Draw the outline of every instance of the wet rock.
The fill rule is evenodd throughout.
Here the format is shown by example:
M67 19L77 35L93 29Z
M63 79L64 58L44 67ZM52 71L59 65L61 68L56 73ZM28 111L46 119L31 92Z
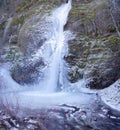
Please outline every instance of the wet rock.
M20 48L16 45L8 45L10 46L6 46L0 49L0 61L1 63L6 62L12 62L14 66L17 62L18 62L22 60L23 58L23 54L20 50Z
M9 40L9 44L17 44L18 40L17 42L18 39L18 36L16 35L12 35Z
M51 108L35 110L34 111L29 109L30 110L26 109L25 111L22 111L24 116L18 118L16 115L16 120L19 124L19 128L18 128L13 125L12 126L10 129L21 130L57 130L65 130L65 129L69 130L73 129L74 130L97 130L95 129L104 130L116 130L120 128L120 118L116 118L117 113L115 112L117 111L111 110L109 109L98 102L97 101L94 105L94 107L92 107L88 105L90 107L84 107L80 108L79 106L72 106L65 104L64 104L61 106L59 106ZM3 124L0 120L0 128L3 128L2 125ZM6 121L6 119L3 119L1 114L0 113L0 118L1 119ZM10 120L13 120L13 117L10 116ZM8 129L7 126L4 126L5 129ZM109 116L108 117L108 112L109 112ZM7 122L10 123L8 120ZM110 113L109 111L111 111L111 113ZM4 115L6 115L5 112ZM29 112L29 116L28 114Z
M45 66L43 61L41 60L43 59L39 59L39 61L33 62L32 62L28 60L21 61L24 63L17 64L13 69L12 72L12 78L17 82L21 84L34 84L34 82L37 82L39 78L40 81L39 77L42 77L43 73L42 75L42 72L40 72L41 68Z
M20 48L22 49L24 53L28 55L32 53L43 45L46 41L50 39L54 34L53 34L54 32L50 30L54 30L54 24L56 24L52 18L53 17L47 16L49 15L45 16L37 15L38 16L33 16L30 20L25 23L21 29L19 34L19 38L18 40Z
M94 40L87 38L80 38L76 37L76 39L71 41L70 40L68 44L69 46L69 52L65 59L67 62L70 68L68 72L68 78L71 82L75 81L75 82L79 80L80 79L85 78L87 81L87 86L89 86L91 88L98 88L98 89L107 87L113 83L118 79L120 78L120 74L119 72L120 66L119 68L120 48L120 38L116 36L111 36L111 37L95 40Z
M99 1L90 0L84 1L78 0L74 1L73 2L73 7L69 16L68 23L66 27L67 28L69 28L72 32L76 33L76 37L74 40L70 40L68 43L68 55L65 56L65 60L66 60L70 68L68 71L68 78L72 83L76 82L80 79L84 78L87 82L86 86L92 88L99 89L107 87L113 83L118 79L120 78L119 68L120 46L120 40L118 36L117 37L118 33L116 29L116 25L115 23L118 23L119 15L119 4L117 0L111 0L112 2L108 1L103 1L97 0ZM111 13L111 9L114 13L116 9L116 16L118 16L114 23ZM113 4L113 3L117 6L115 8ZM117 24L118 30L119 32L119 28Z
M88 0L84 1L78 0L79 1L75 0L77 1L73 1L73 7L69 16L67 27L71 30L77 33L79 33L79 35L85 35L94 37L108 34L107 35L111 34L113 33L109 32L109 28L111 27L115 29L114 24L111 17L110 10L110 1L108 0L104 1L98 0L99 1L92 0Z

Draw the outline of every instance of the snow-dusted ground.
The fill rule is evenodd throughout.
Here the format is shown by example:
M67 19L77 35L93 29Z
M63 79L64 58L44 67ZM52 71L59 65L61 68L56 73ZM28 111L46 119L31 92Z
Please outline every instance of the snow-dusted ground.
M103 102L112 108L117 110L120 111L120 79L118 80L113 84L111 86L100 91L99 94L100 95Z

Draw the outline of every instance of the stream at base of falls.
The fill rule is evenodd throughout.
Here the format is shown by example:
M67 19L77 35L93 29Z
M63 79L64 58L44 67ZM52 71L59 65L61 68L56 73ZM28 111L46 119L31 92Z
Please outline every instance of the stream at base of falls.
M17 123L17 119L19 119L20 120L18 129L23 130L27 128L28 128L28 130L31 128L37 128L33 130L42 130L40 129L47 130L119 130L120 126L120 114L119 112L114 110L102 103L99 97L94 93L95 94L77 93L59 93L41 94L38 92L28 91L26 92L12 93L8 95L4 93L4 97L2 101L3 101L0 105L4 104L3 110L8 112L6 116L8 116L12 119L14 116ZM1 114L0 112L0 116L1 118ZM10 114L9 112L10 109Z

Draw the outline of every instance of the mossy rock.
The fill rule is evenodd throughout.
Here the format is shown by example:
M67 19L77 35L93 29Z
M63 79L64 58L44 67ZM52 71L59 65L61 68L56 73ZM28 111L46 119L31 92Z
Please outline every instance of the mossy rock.
M83 76L87 81L87 86L88 86L93 89L101 89L107 87L113 83L114 81L118 79L120 74L118 70L120 69L119 65L120 49L120 38L116 36L107 37L103 37L95 39L88 38L82 37L81 38L77 36L73 41L70 41L70 44L68 43L69 48L68 52L69 50L68 54L74 55L74 58L69 58L69 60L66 60L69 66L73 69L76 65L78 68L78 70L82 70L83 71L78 71L79 73L79 75L83 75ZM77 75L75 75L76 70L73 71L72 69L68 71L70 71L70 73L68 73L69 77L69 80L72 82L76 82L81 79L79 78L81 77L76 78Z
M21 52L19 47L18 46L10 45L8 46L6 46L2 48L0 59L2 62L13 62L11 63L15 64L20 61L22 60L23 56L22 52Z
M25 17L22 15L15 17L12 19L11 26L20 25L18 24L22 25L24 23Z
M120 37L114 36L112 36L108 38L108 41L113 44L120 43Z
M5 26L7 21L3 21L0 25L0 30L4 30Z
M29 9L42 5L40 6L45 5L47 6L45 7L48 7L48 5L51 5L52 8L55 4L56 5L60 4L60 1L58 0L27 0L23 2L16 8L15 12L16 11L18 13L20 13L26 10L30 10ZM48 9L49 9L49 8L45 8ZM45 9L44 8L44 10L45 10Z
M9 44L17 44L18 40L18 36L16 35L12 35L9 40Z
M110 1L108 0L104 1L104 0L92 0L87 2L83 1L73 1L73 7L71 11L69 16L68 27L69 28L73 31L79 33L81 35L86 36L86 35L90 37L99 37L103 35L106 35L110 33L116 33L113 22L111 18L110 11Z
M83 69L84 67L85 69L86 63L87 62L81 62L83 61L80 62L77 64L79 68Z
M78 80L83 78L83 75L79 72L77 68L74 69L68 73L68 78L72 84L73 83L74 83L78 81Z
M111 25L109 25L107 31L108 29L108 32L112 33L116 32L116 30L115 26Z

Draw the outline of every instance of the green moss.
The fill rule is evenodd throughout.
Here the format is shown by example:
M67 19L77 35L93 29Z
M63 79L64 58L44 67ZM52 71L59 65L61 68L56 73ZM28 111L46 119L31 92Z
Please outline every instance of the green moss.
M3 32L5 28L7 21L3 21L0 25L0 38L2 38L3 34Z
M78 65L79 68L85 68L86 64L85 62L80 62Z
M4 60L8 62L8 61L11 62L16 62L20 60L22 60L20 59L24 56L23 55L20 51L20 49L16 46L11 46L10 44L10 46L3 48L2 55L2 56L4 59Z
M3 30L5 28L6 22L7 21L3 21L0 25L0 30Z
M35 4L36 4L37 0L27 0L23 2L16 8L15 12L16 10L16 13L19 13L27 9L28 9Z
M20 25L18 24L22 25L24 22L25 17L22 15L19 16L14 18L13 19L11 23L11 26Z
M95 12L94 10L93 12L89 12L85 19L85 21L88 21L94 18L96 13Z
M102 52L104 49L99 47L99 48L90 49L90 53L95 54Z
M79 73L77 69L75 69L73 70L68 73L69 79L72 83L76 83L74 82L78 81L78 79L83 78L83 75Z
M89 38L85 38L84 40L85 42L89 42Z
M85 50L90 48L90 45L86 44L83 46Z
M24 2L21 4L15 9L16 13L18 13L24 10L24 8L26 4L26 2Z
M116 28L114 26L110 25L110 27L109 25L107 31L111 33L112 33L116 32Z
M72 19L78 22L86 22L94 18L94 17L96 13L95 9L94 8L92 9L89 8L89 4L79 4L79 6L73 6L73 7L70 13L70 19Z
M88 58L89 64L93 64L92 63L94 64L97 63L97 65L100 59L101 61L101 58L95 57L90 57L92 58Z
M112 36L108 38L108 41L113 44L118 43L120 43L120 37L116 36Z
M20 4L16 10L17 13L20 13L24 11L25 12L25 10L26 10L26 13L24 13L23 14L13 19L12 24L12 25L21 24L22 25L23 24L25 20L29 19L34 15L38 15L38 14L42 15L46 13L48 13L54 8L56 7L53 5L51 4L53 3L47 4L44 3L49 1L47 0L46 1L38 0L40 1L36 0L34 1L32 0L28 2L27 1L22 3L21 6ZM33 8L29 9L31 7ZM28 8L28 9L27 11L26 9Z
M47 6L45 7L44 9L47 7L49 6L47 5L52 5L50 6L53 7L53 5L56 5L61 2L58 0L26 0L26 1L22 3L17 7L15 11L18 13L23 12L23 11L28 10L32 7L36 7L40 5L45 5ZM47 4L45 4L45 3L46 3Z

